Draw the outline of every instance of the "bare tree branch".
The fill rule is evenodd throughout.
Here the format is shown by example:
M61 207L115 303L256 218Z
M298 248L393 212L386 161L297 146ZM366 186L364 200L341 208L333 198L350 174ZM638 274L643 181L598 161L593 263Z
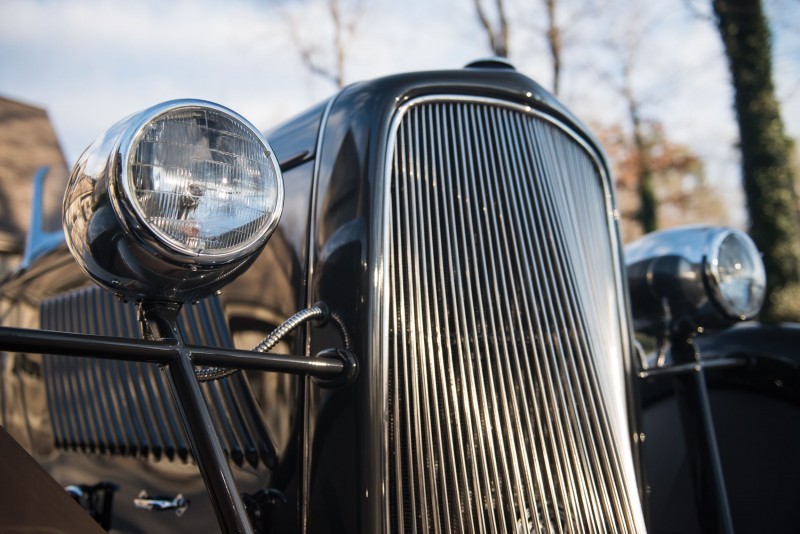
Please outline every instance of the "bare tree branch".
M292 41L300 56L301 61L310 73L331 82L339 89L346 84L346 72L347 42L356 32L361 13L361 1L357 2L347 15L339 0L327 0L327 9L333 29L331 56L326 59L318 46L306 42L298 33L298 25L290 20L288 24Z
M559 92L560 78L562 58L562 31L557 22L556 14L557 0L544 0L545 7L547 12L547 26L546 37L551 56L553 67L553 93L557 96Z
M704 11L698 4L695 0L683 0L683 3L688 13L695 19L714 23L714 17L710 11ZM702 6L707 9L707 4L705 1Z
M343 36L344 29L340 11L339 0L329 0L328 6L334 28L334 43L335 65L335 82L338 88L344 87L344 66L345 50Z
M507 58L509 54L509 28L505 9L504 0L495 0L495 6L498 22L496 27L488 17L482 5L482 0L474 0L477 15L489 39L492 51L495 56Z
M524 28L529 36L529 46L537 49L541 46L543 37L547 55L551 61L552 82L551 89L556 96L564 95L564 76L567 72L564 59L567 50L581 46L596 46L597 20L604 11L604 0L540 0L535 8L527 10L513 19L515 25L514 32ZM579 63L584 55L574 57L574 61ZM572 68L569 72L576 72L580 69Z

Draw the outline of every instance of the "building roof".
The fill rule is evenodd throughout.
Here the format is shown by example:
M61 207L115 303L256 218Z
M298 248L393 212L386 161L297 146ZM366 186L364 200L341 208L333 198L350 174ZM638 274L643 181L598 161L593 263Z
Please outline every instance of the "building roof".
M32 193L32 179L37 169L45 165L50 167L45 189L45 217L46 229L53 229L54 225L60 225L61 198L67 180L67 164L46 110L0 96L0 252L21 252L25 234L28 226Z

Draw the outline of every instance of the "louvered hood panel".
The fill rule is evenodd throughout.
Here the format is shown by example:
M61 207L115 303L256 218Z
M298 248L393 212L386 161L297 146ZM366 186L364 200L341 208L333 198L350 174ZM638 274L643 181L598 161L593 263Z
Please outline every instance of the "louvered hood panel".
M167 377L155 364L46 355L43 360L47 399L57 447L68 450L146 458L189 461L191 450L170 392ZM276 451L247 379L241 372L226 378L202 384L202 390L226 453L239 467L246 463L255 468L262 464L272 469L276 461ZM41 306L41 325L43 329L133 338L140 337L135 307L118 301L111 293L93 286L44 301ZM183 308L179 319L179 325L188 344L229 347L233 345L221 305L215 296Z
M618 253L610 197L601 166L586 144L557 121L528 108L493 100L428 97L407 104L396 121L389 181L388 280L387 436L389 529L398 532L633 532L643 530L623 409L622 361L625 345L619 305Z

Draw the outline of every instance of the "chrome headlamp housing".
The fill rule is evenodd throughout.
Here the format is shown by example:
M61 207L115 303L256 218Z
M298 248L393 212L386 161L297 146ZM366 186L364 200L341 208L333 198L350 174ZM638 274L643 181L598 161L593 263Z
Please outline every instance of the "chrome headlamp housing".
M758 313L764 301L766 288L766 275L761 257L752 240L745 234L735 229L723 227L686 227L651 233L626 246L625 253L635 328L640 331L708 329L727 326L736 321L753 319Z
M206 101L180 100L157 105L123 119L98 138L80 157L71 174L64 201L64 226L68 246L85 273L123 298L183 302L204 296L232 280L254 260L278 224L283 206L283 183L277 159L261 133L246 120L227 108Z

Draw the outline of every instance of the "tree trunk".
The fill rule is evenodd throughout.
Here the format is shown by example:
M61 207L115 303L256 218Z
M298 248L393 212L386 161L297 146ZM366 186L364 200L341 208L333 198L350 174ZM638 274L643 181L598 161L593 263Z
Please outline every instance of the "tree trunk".
M767 299L762 317L768 320L800 320L800 315L795 315L800 308L797 298L800 279L800 219L792 169L790 165L790 143L786 136L773 86L769 29L763 13L760 0L712 0L720 33L728 59L735 95L735 105L740 134L743 179L750 219L750 234L763 253L768 280Z
M637 190L640 202L638 214L638 219L642 227L642 232L646 234L657 230L657 202L654 190L652 169L650 163L650 148L644 138L643 127L639 111L638 104L631 91L628 95L628 106L633 129L633 139L638 158L638 186Z
M633 89L633 61L630 54L623 54L623 80L622 95L626 102L632 129L633 145L635 149L637 160L637 192L639 199L639 207L636 217L644 234L657 230L658 208L653 181L653 174L650 159L650 152L651 148L646 141L643 129L644 127L640 111L640 104Z

